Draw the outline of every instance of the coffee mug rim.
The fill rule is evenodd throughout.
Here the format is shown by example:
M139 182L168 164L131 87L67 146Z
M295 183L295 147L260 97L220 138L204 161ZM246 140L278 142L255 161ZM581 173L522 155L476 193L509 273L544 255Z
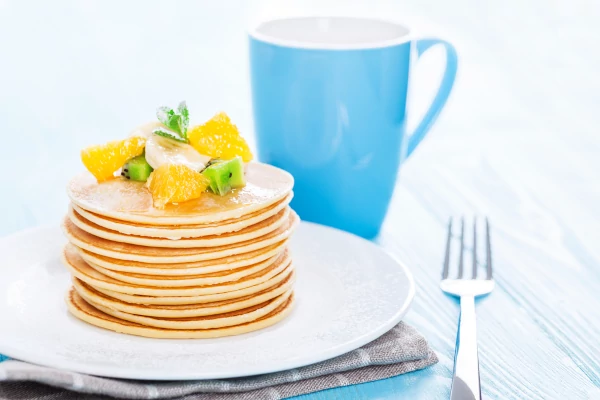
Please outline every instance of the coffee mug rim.
M411 40L411 31L406 25L387 19L382 18L360 17L333 16L327 15L321 16L316 14L315 16L282 17L276 18L264 19L254 24L247 31L250 38L265 43L287 48L293 48L311 50L364 50L386 48L410 42ZM263 24L278 21L299 20L297 19L346 19L363 21L380 22L395 25L405 31L405 33L395 38L364 43L350 43L338 44L301 41L277 38L271 35L261 33L258 30Z

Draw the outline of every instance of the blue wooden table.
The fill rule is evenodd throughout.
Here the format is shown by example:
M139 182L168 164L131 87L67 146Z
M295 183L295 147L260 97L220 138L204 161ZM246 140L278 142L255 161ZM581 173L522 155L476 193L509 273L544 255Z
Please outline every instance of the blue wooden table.
M477 307L482 386L486 399L600 399L600 133L600 56L599 3L592 1L545 0L492 2L427 0L364 2L241 2L76 1L43 2L0 0L0 179L1 235L45 223L57 224L66 210L65 182L81 168L78 150L90 144L123 137L133 126L152 118L155 106L187 100L196 123L219 111L227 111L253 146L245 26L254 17L309 11L313 13L382 16L406 22L421 33L440 35L456 44L462 60L454 94L430 136L405 166L378 244L408 264L414 273L418 288L416 300L406 319L426 336L440 357L440 363L427 370L377 382L305 395L303 399L448 399L459 305L442 294L438 287L448 217L452 215L488 215L491 221L497 289ZM413 77L413 111L415 121L436 87L439 60L434 54L424 57Z

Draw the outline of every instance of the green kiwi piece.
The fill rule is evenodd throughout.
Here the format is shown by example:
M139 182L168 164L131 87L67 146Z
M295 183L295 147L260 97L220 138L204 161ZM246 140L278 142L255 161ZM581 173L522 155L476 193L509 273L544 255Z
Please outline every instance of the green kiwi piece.
M140 155L131 159L123 166L122 170L121 175L127 179L136 181L145 182L148 178L153 170L153 169L147 162L144 155Z
M222 196L228 193L233 188L241 187L245 186L243 162L240 156L230 160L214 162L209 165L202 173L209 178L211 191Z

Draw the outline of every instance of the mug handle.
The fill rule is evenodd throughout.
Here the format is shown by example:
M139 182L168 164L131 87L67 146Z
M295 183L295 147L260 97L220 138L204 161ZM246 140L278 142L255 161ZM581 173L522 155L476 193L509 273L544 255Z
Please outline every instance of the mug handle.
M439 44L443 45L446 51L446 68L437 93L432 103L423 118L414 131L408 138L408 143L405 157L409 157L426 135L435 121L446 102L452 89L455 80L457 69L457 54L455 48L449 43L443 40L437 39L416 39L417 58L432 47Z

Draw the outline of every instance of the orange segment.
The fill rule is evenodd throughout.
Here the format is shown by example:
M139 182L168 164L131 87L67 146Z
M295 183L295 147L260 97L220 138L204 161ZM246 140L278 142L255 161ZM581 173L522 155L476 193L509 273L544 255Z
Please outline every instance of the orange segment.
M146 139L138 136L122 140L109 142L103 145L98 145L89 147L81 151L81 158L84 165L96 178L99 182L114 178L114 172L123 166L129 159L142 154L144 150Z
M151 173L146 185L152 195L155 207L160 208L164 208L167 203L178 203L183 202L200 197L206 190L209 185L209 179L202 174L193 170L185 165L164 164Z
M218 113L210 120L203 125L196 126L188 130L188 137L191 145L200 153L214 158L231 159L237 156L241 156L244 162L252 161L253 156L246 142L240 135L236 126L232 124L229 117L224 113Z

